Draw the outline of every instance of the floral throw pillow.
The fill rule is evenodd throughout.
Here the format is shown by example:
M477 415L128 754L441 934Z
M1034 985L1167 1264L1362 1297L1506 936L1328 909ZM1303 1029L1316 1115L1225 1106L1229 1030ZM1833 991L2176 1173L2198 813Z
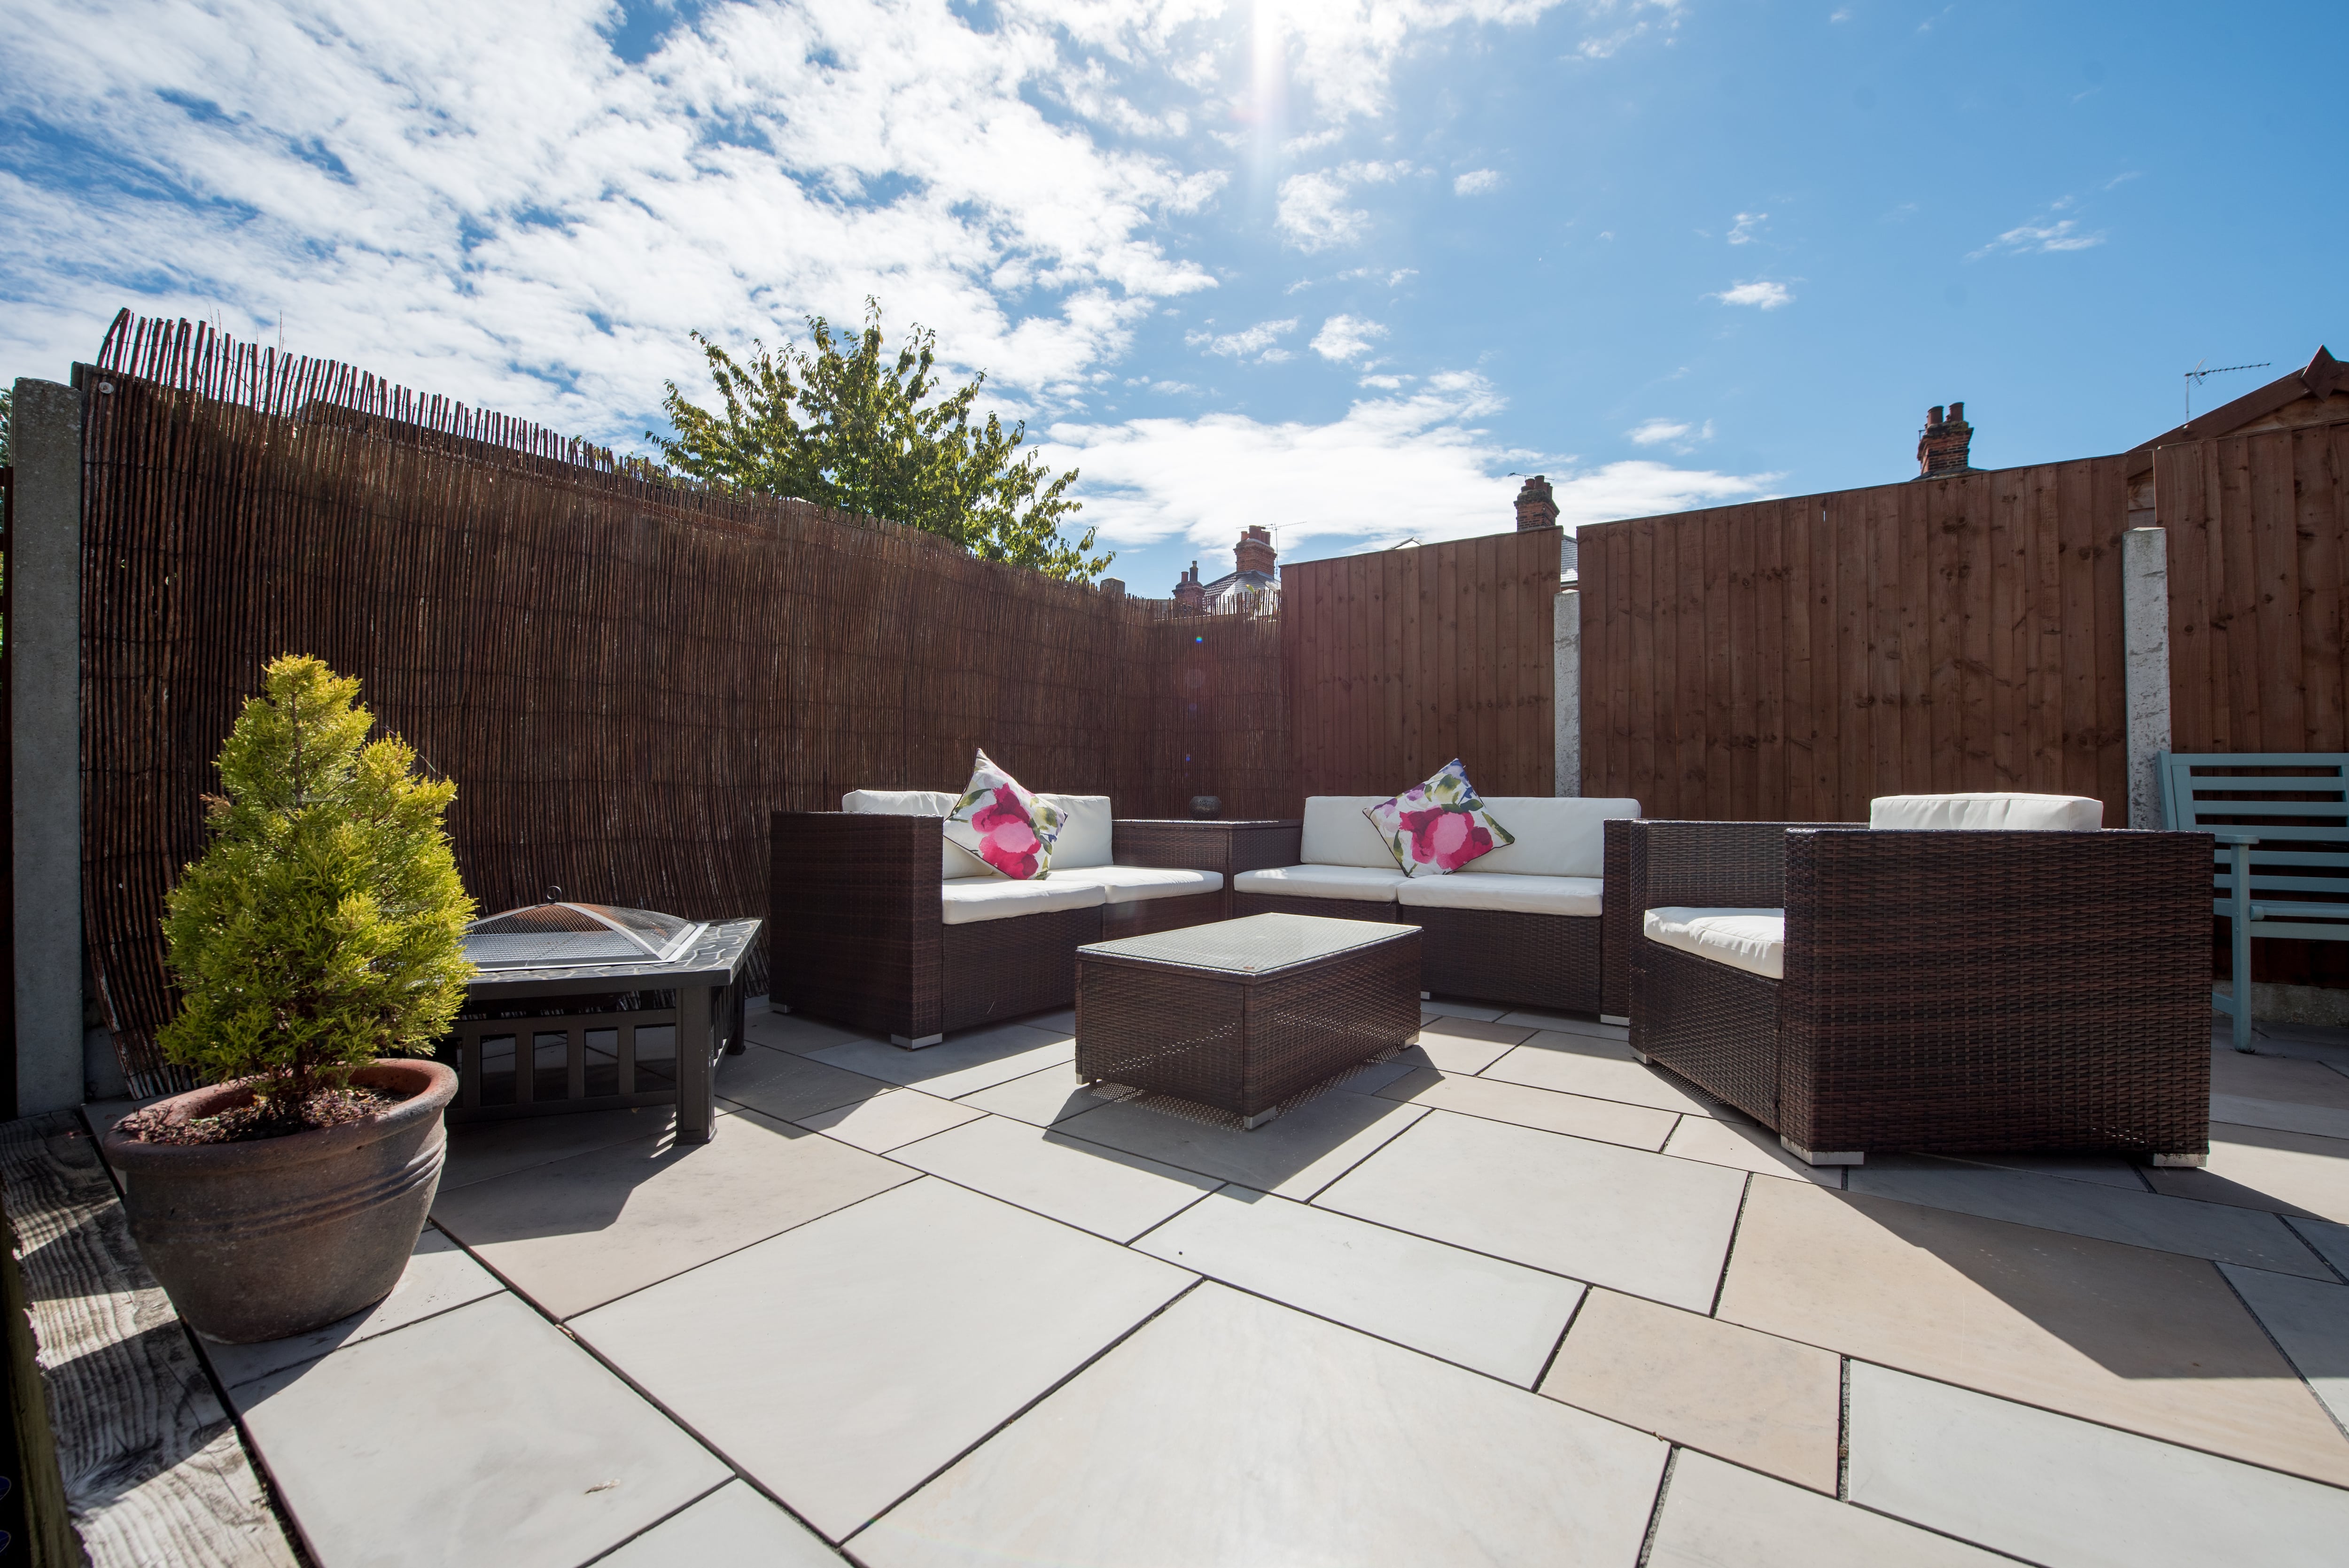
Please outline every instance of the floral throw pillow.
M1456 872L1490 851L1514 843L1514 836L1495 821L1455 758L1426 781L1395 798L1365 809L1364 813L1384 840L1399 868L1408 876L1436 875Z
M1062 816L1058 809L1038 799L979 750L968 787L948 815L945 830L947 838L1006 876L1019 881L1047 876L1052 845L1061 829Z

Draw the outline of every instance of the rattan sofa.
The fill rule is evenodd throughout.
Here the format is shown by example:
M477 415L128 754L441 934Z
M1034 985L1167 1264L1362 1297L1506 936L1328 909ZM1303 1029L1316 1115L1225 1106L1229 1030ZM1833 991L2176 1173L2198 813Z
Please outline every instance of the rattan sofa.
M887 1035L901 1047L934 1045L947 1032L1067 1006L1074 1000L1074 950L1082 944L1214 922L1227 913L1222 836L1184 833L1182 823L1116 823L1108 797L1046 796L1067 818L1046 877L1022 882L1002 877L946 839L943 827L956 796L943 791L857 791L844 797L843 812L774 812L771 841L771 1005Z
M2115 831L1909 830L1841 824L1651 820L1629 826L1626 889L1642 934L1630 944L1630 1036L1633 1050L1761 1121L1795 1155L1815 1164L1857 1164L1873 1151L2117 1151L2170 1165L2205 1162L2209 1084L2208 834Z
M1429 994L1594 1016L1620 1010L1607 1006L1603 977L1607 902L1613 894L1605 874L1606 823L1639 815L1639 801L1624 799L1487 797L1491 815L1516 839L1451 875L1404 877L1362 810L1385 797L1313 797L1307 799L1294 864L1237 873L1233 880L1233 913L1291 913L1413 924L1422 929L1423 985Z

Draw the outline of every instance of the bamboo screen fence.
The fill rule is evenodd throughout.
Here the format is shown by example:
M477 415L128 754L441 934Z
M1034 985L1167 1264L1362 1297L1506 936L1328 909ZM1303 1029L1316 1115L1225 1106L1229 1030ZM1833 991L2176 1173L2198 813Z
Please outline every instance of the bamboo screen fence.
M100 997L135 1082L165 1083L151 1037L172 1006L158 927L167 886L203 845L201 796L218 787L213 758L270 656L304 651L363 681L362 700L459 789L448 822L468 887L487 911L565 894L709 918L764 913L770 811L831 809L853 787L960 789L978 746L1035 789L1111 795L1122 816L1182 815L1192 794L1216 793L1233 816L1294 812L1276 621L1195 615L978 561L930 534L790 501L723 498L629 477L606 455L513 419L409 393L342 365L237 344L200 326L124 316L79 379L88 397L84 564L85 923Z
M1865 820L1870 798L1890 793L2011 789L2091 795L2108 803L2107 825L2126 826L2126 727L2118 534L2126 523L2122 459L2101 458L1585 526L1580 531L1584 793L1636 797L1651 818Z
M1547 528L1288 565L1282 569L1282 632L1292 699L1291 733L1299 794L1388 794L1417 784L1456 756L1480 790L1492 795L1552 795L1555 712L1553 604L1559 581L1560 530Z

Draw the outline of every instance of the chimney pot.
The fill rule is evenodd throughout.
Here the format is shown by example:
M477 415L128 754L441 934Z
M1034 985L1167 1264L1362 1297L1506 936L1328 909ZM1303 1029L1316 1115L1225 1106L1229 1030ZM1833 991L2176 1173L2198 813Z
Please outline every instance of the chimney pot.
M1970 461L1971 425L1965 421L1962 402L1954 402L1948 406L1945 418L1943 406L1932 406L1918 444L1919 479L1927 479L1972 471Z

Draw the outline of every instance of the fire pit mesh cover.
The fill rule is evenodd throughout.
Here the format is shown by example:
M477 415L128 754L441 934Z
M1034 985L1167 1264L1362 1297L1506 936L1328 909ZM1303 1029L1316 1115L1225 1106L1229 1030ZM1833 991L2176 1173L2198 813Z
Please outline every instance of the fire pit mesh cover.
M563 901L510 910L478 920L466 929L466 955L483 971L573 967L668 962L681 955L705 930L705 924L658 912Z

